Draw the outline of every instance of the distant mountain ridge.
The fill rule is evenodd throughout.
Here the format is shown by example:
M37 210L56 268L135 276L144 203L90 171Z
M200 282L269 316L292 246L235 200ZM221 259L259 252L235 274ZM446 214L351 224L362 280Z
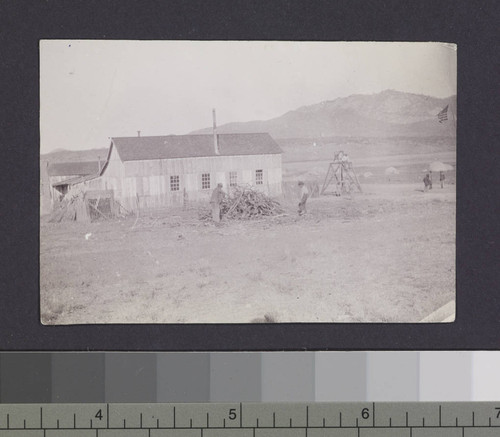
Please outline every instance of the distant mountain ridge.
M40 155L40 160L48 161L52 163L55 162L72 162L95 161L99 161L103 162L106 161L109 149L109 148L104 148L84 150L73 151L60 148L53 150L48 153Z
M222 125L217 128L218 133L244 133L267 132L275 139L346 137L455 137L456 96L440 98L391 90L387 90L376 94L366 95L358 94L301 107L269 120L260 120L244 122L235 122ZM97 149L74 151L60 149L41 155L39 159L54 162L106 161L109 147ZM437 114L449 104L448 121L439 124ZM190 132L192 134L204 134L213 132L211 127Z
M455 129L453 118L456 113L456 96L440 98L391 90L386 90L376 94L366 95L358 94L306 106L293 110L273 119L243 122L235 122L222 125L217 127L218 133L259 132L267 132L276 138L288 138L301 137L308 138L326 136L386 137L401 136L455 136ZM437 114L449 104L448 122L438 123ZM195 134L212 132L211 127L191 132Z

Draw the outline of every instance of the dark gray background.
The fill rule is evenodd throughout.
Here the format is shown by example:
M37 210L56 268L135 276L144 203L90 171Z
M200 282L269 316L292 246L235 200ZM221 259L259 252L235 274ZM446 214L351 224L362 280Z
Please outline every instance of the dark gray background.
M30 1L3 0L0 4L1 77L0 135L2 150L0 181L1 203L0 236L0 350L329 350L479 350L500 349L499 259L498 254L499 191L498 76L500 69L498 50L500 13L497 2L436 1L274 1L270 2L234 1ZM44 327L39 323L39 87L38 40L52 38L96 39L321 40L399 41L438 41L458 43L457 246L457 321L452 324L336 324L228 325L100 325Z

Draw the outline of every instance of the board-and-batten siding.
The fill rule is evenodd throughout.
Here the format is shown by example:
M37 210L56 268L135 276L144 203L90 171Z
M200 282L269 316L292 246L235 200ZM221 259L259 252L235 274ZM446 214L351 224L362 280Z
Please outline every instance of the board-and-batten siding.
M273 196L281 194L281 154L234 156L227 156L163 159L151 160L121 161L113 146L107 168L101 177L87 184L92 189L113 189L115 198L126 208L133 211L138 206L142 208L154 208L173 205L181 205L186 201L201 201L208 202L212 191L219 182L223 184L226 191L229 186L229 172L237 172L237 185L248 184ZM210 189L202 189L202 173L210 173ZM170 176L179 176L179 191L171 191ZM263 185L255 185L255 173L258 169L263 170Z

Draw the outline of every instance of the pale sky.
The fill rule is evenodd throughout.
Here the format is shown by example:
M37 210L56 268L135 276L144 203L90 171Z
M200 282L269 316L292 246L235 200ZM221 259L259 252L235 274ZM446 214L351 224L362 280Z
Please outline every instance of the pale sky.
M41 154L57 148L80 150L110 146L108 137L135 136L140 129L143 136L156 135L183 134L212 125L212 108L216 108L218 125L235 121L268 120L300 107L355 94L371 94L390 89L444 98L456 93L456 47L450 44L432 43L249 42L52 40L40 41L40 98Z

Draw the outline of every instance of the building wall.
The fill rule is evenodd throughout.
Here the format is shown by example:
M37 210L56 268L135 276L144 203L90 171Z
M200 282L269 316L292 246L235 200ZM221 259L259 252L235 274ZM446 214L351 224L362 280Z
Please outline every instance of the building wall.
M110 152L106 168L105 168L102 176L84 182L85 191L88 190L113 190L115 199L121 202L122 194L124 191L124 184L126 184L124 174L124 164L120 159L114 146L112 144L111 147Z
M238 185L250 185L272 196L280 195L282 178L281 155L222 156L198 158L190 158L132 161L121 162L115 148L110 154L108 166L100 178L87 182L86 186L90 189L114 189L115 198L128 210L134 210L138 208L155 208L176 205L182 205L186 202L208 202L214 188L219 182L223 184L225 192L229 190L230 172L236 172ZM172 191L170 176L179 176L179 190ZM211 175L209 188L202 189L202 177L203 173ZM256 185L256 170L262 170L263 177L262 184Z

